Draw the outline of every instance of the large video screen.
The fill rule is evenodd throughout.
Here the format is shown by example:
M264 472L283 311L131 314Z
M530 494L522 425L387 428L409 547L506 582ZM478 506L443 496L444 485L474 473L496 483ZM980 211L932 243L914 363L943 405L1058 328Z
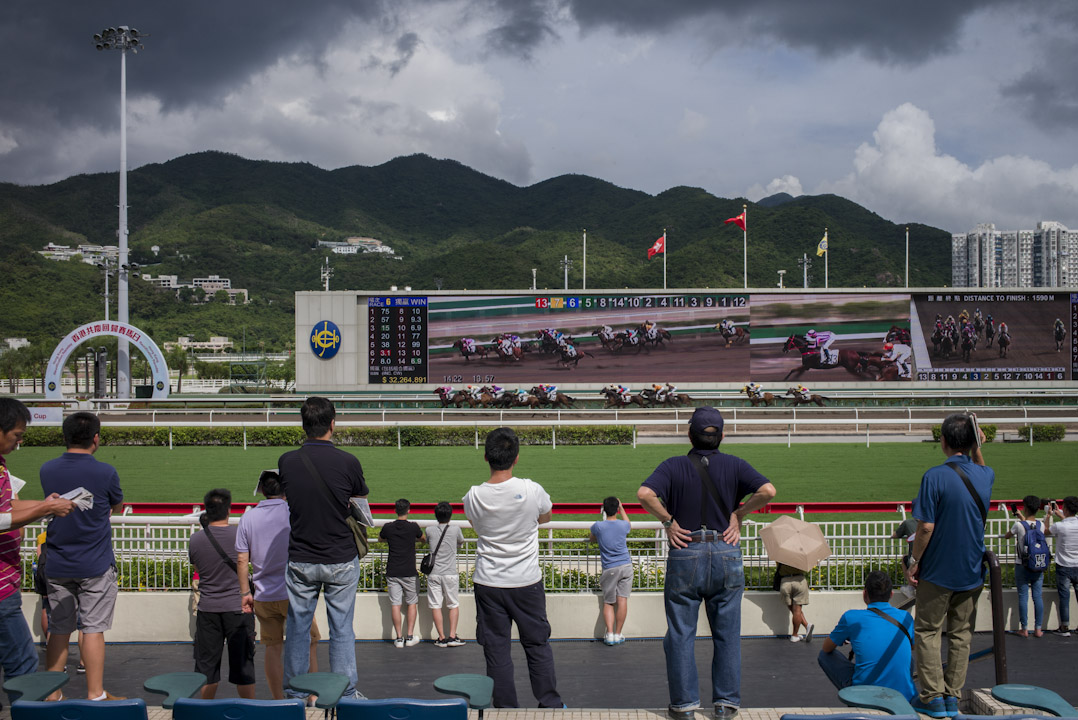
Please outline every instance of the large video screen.
M358 373L369 384L407 383L432 385L495 384L508 388L529 387L538 383L604 385L621 383L638 388L655 383L700 384L763 383L769 385L835 383L994 381L1071 381L1078 377L1078 294L946 292L923 293L853 292L798 292L741 294L728 292L597 292L554 294L360 296L368 331L367 364Z

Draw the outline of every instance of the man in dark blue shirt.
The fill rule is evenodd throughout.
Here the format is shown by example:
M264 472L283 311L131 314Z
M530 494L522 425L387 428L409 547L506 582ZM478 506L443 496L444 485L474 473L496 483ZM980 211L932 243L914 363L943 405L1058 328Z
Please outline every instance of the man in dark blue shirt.
M713 639L712 690L715 717L721 720L734 719L740 705L740 605L744 587L744 574L739 543L742 518L767 504L777 493L772 483L743 460L719 451L724 421L718 410L705 406L695 409L688 432L693 448L688 455L670 458L659 465L638 491L638 500L665 526L670 547L665 575L664 598L668 628L664 642L670 698L668 713L675 720L691 720L701 704L694 649L700 602L704 601ZM703 485L700 466L708 477L712 490ZM746 495L751 495L743 505L737 505Z
M88 698L92 700L118 699L105 691L103 684L105 652L104 632L111 628L118 587L113 549L110 515L122 511L123 495L116 470L111 465L97 461L93 456L100 445L100 420L90 412L76 412L65 419L62 426L67 451L60 457L47 462L40 469L41 486L46 496L55 493L64 494L81 487L93 494L93 507L54 520L49 526L46 543L48 561L46 565L51 609L46 660L49 671L63 671L67 661L70 636L77 626L81 629L80 658L85 666Z
M941 430L941 448L947 459L944 464L929 469L924 475L912 510L918 524L907 572L908 582L916 587L915 660L921 687L919 696L911 703L918 712L935 718L952 717L957 714L959 697L966 679L972 633L976 623L976 605L983 586L984 531L995 472L984 464L974 418L966 414L952 414L944 420ZM945 626L948 639L948 661L945 671L941 657L941 638Z

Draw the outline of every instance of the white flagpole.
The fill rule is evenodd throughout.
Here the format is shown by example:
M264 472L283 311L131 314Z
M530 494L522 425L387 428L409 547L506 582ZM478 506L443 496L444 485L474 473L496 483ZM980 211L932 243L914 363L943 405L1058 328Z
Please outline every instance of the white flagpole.
M663 244L664 266L663 276L664 278L664 291L667 287L667 259L668 251L667 236L667 232L664 227Z
M583 231L583 274L582 289L586 289L586 228Z
M747 289L747 205L743 205L743 221L744 225L743 246L743 276L744 288Z
M825 289L829 288L828 273L828 264L830 245L829 241L827 238L828 234L825 226L825 235L824 237L827 242L827 246L824 253L825 259Z
M905 269L905 287L909 289L909 229L907 226L906 231L906 246Z

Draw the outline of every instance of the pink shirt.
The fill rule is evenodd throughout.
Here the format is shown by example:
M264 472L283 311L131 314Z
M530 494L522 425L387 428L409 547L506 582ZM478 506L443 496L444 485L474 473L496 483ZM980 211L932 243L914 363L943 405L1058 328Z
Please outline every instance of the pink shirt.
M0 533L0 600L5 599L20 590L21 582L21 568L20 545L22 533L20 529ZM0 457L0 513L12 513L12 491L9 474L3 457Z

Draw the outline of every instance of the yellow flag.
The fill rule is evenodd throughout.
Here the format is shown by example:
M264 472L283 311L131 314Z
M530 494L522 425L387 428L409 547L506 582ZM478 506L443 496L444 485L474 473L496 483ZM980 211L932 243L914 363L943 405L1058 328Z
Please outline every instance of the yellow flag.
M828 242L827 231L825 233L818 245L817 252L817 256L823 256L827 252L828 248Z

